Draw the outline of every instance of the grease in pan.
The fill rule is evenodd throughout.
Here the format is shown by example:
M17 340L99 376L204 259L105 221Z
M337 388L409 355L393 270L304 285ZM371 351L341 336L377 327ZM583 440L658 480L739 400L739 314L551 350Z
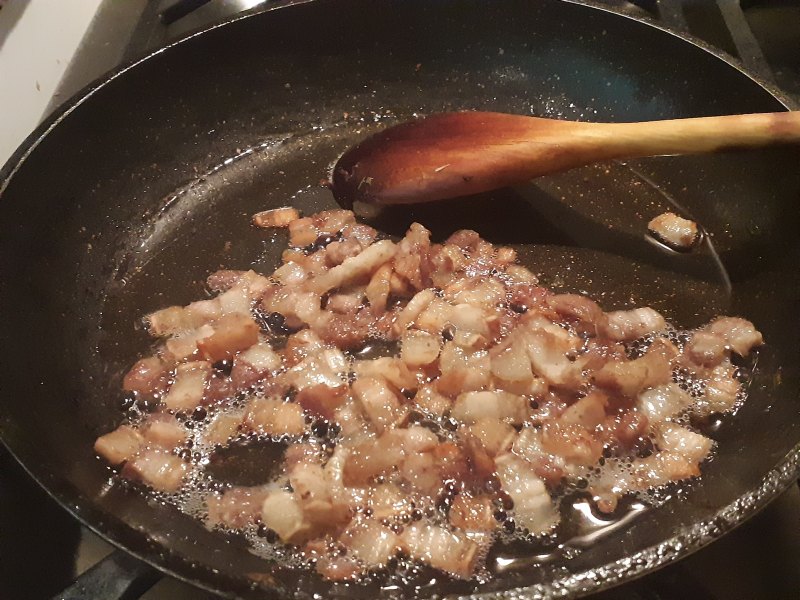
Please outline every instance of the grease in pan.
M490 245L472 231L457 231L442 244L432 244L428 230L416 222L396 244L345 211L327 211L303 218L291 207L257 214L256 224L287 226L291 243L273 274L220 270L207 278L214 297L148 314L148 330L160 340L153 355L138 360L124 379L124 387L138 401L125 423L97 440L95 449L125 477L152 487L216 527L258 532L303 564L311 564L328 580L350 580L403 559L421 562L460 578L487 574L482 561L496 538L559 535L559 501L566 489L585 490L598 511L612 513L621 497L700 475L700 464L710 456L714 442L691 427L691 415L732 412L745 399L730 354L746 355L762 341L760 333L745 319L721 317L693 332L678 332L650 307L605 313L592 299L576 294L557 294L539 285L535 274L516 263L514 249ZM262 465L268 481L238 486L219 476L221 450L260 444L276 449ZM134 408L146 401L149 411Z

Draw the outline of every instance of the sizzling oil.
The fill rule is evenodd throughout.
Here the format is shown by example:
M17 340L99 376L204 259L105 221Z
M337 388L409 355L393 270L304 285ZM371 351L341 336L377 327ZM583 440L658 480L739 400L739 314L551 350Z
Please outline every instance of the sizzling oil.
M462 581L401 557L394 560L389 569L370 573L357 582L333 584L345 594L353 587L361 590L378 589L391 596L413 597L429 589L447 589L454 593L469 593L475 586L489 582L496 576L564 565L604 539L618 535L649 510L662 504L673 496L682 494L695 482L679 482L622 497L613 513L601 513L585 489L592 483L612 477L615 469L631 469L631 458L606 458L603 465L596 465L574 474L551 493L561 512L561 521L552 535L533 536L519 529L503 530L501 521L494 543L485 546L485 562L471 581ZM262 435L241 435L225 448L214 447L205 441L205 431L219 409L205 408L190 414L178 414L191 435L180 453L192 466L185 485L175 494L149 492L159 501L169 503L190 516L207 521L206 496L233 486L277 486L283 453L290 440ZM252 524L233 534L244 536L254 554L292 569L314 569L299 552L278 542L262 527ZM689 409L672 420L711 437L729 417ZM338 442L338 429L324 422L307 419L308 430L301 440L317 445L322 451ZM627 345L629 356L634 358L644 353L657 336L665 337L681 348L692 333L668 327L663 333L642 338ZM413 412L409 420L432 430L441 440L456 439L455 424L446 417L436 419ZM350 359L369 359L396 354L396 345L380 340L370 340L361 348L349 353ZM673 379L696 399L702 396L703 385L685 372L676 372ZM421 509L433 523L447 524L446 506L424 504ZM148 414L135 402L128 407L128 420L135 424ZM240 397L219 412L240 415L243 410L244 396ZM757 357L739 369L739 376L752 377L757 361ZM744 401L746 386L742 386L737 408ZM511 508L507 518L512 523L514 515Z
M390 234L404 231L414 219L426 224L438 241L460 228L473 228L492 243L509 244L518 250L521 262L540 275L542 282L556 290L586 293L601 302L606 310L650 305L683 326L697 326L729 308L727 277L717 259L709 237L690 255L679 255L645 240L646 220L659 212L677 209L656 187L623 164L612 164L589 167L510 190L502 190L460 201L456 211L450 204L400 208L375 215L369 223ZM107 330L129 332L129 323L148 310L198 297L204 275L217 268L250 268L269 272L274 268L284 244L283 236L248 228L249 215L266 207L284 205L287 197L308 213L335 207L326 189L312 185L292 194L286 186L289 181L308 179L321 162L329 162L330 143L344 147L353 141L335 129L315 138L300 136L248 150L177 194L152 220L151 233L120 263L116 278L125 285L110 293L106 312ZM564 486L561 503L563 519L556 536L532 539L520 533L502 535L487 557L486 569L472 582L457 581L428 568L400 561L391 574L373 575L358 583L333 585L334 592L350 596L354 590L382 590L392 595L415 596L429 591L467 593L496 574L566 563L589 546L619 533L647 511L651 503L659 503L679 490L668 490L624 501L613 515L598 515L580 488ZM198 518L205 519L204 496L231 483L268 483L274 479L274 463L265 466L265 460L286 441L263 438L241 438L228 453L219 453L202 441L210 416L191 420L191 447L186 448L193 470L187 486L176 495L153 495ZM254 525L243 532L256 554L294 568L305 567L294 553L268 541ZM109 344L100 349L123 367L130 363L131 346L127 338L125 344ZM714 434L723 420L685 415L685 421L705 433ZM379 343L364 349L364 358L382 356L393 350ZM211 477L219 464L236 465L226 478ZM141 418L142 408L134 405L128 414L133 422ZM679 382L696 394L701 390L679 376ZM434 423L441 435L449 435L446 422ZM140 352L151 342L139 331ZM604 201L606 197L625 198L617 204ZM153 296L152 289L174 291ZM226 410L242 411L241 402ZM225 211L212 210L224 202Z

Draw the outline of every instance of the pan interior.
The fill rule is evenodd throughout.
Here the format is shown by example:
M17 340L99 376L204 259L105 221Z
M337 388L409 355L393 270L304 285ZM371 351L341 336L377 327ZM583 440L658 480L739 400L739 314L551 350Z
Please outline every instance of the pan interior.
M389 208L364 220L390 236L400 237L414 220L431 228L435 242L460 229L473 229L495 244L511 245L518 250L521 262L534 270L545 284L557 291L586 293L599 300L607 310L652 305L682 326L692 327L730 309L729 282L708 236L691 254L676 253L653 242L646 234L646 223L651 217L669 210L687 212L633 166L614 163L597 165L534 182L527 185L433 205ZM136 324L145 313L169 305L204 297L204 276L217 268L253 269L266 275L280 265L280 256L288 241L284 231L253 228L250 216L260 210L291 204L307 214L337 207L328 189L315 181L320 166L331 162L342 150L376 127L345 129L298 134L278 140L267 140L226 159L194 182L174 192L162 208L129 239L105 301L98 355L117 358L121 369L110 380L115 386L130 362L133 340L145 354L152 341ZM497 544L486 563L492 574L520 572L533 566L555 568L588 546L616 533L647 510L647 505L632 499L610 518L591 513L590 503L578 494L562 502L563 520L557 540ZM275 453L250 444L225 458L233 483L251 485L266 482L262 474L273 472ZM372 595L381 584L384 590L401 588L412 596L429 587L431 578L453 593L474 591L474 584L459 582L425 570L377 582L361 591ZM257 549L265 545L250 537ZM297 189L291 186L313 181Z
M380 127L434 111L476 109L584 120L638 120L780 110L781 104L748 78L716 58L664 32L587 7L559 2L502 1L487 13L484 2L375 2L339 0L314 2L258 15L207 33L148 60L102 88L63 120L27 159L2 193L7 215L0 225L0 269L3 304L17 316L1 333L4 345L15 349L4 363L3 438L34 474L86 521L139 554L203 585L245 594L376 596L381 580L343 588L306 573L283 570L250 553L244 540L210 532L173 509L109 483L109 473L91 454L93 439L120 422L119 389L121 373L152 344L137 322L147 311L203 297L205 276L218 268L273 270L286 243L285 234L250 227L252 212L291 203L307 213L335 207L331 194L317 183L343 149ZM430 582L431 573L422 573L386 593L410 596L494 591L532 584L546 585L624 558L671 538L750 491L800 440L797 400L798 324L795 318L798 256L796 202L800 195L796 148L701 157L668 157L593 166L457 202L384 211L371 222L390 235L399 235L415 219L431 229L438 241L459 228L474 229L491 242L519 248L521 260L557 291L587 292L607 310L650 304L679 327L694 327L721 313L752 318L767 339L743 410L713 433L721 448L702 478L649 511L631 504L625 528L581 529L576 507L566 551L553 554L545 546L532 568L532 548L503 550L507 568L489 582ZM694 216L707 232L703 245L690 254L671 253L645 239L646 221L667 209ZM35 390L18 376L33 364L48 366L37 370ZM674 64L694 65L676 77ZM348 14L347 28L329 26ZM672 56L669 65L653 56Z

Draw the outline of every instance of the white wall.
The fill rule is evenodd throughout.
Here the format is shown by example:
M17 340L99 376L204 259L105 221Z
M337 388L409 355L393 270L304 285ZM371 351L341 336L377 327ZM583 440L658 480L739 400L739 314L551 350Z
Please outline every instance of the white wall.
M102 0L4 0L0 0L0 116L0 165L4 164L17 147L40 121L62 75Z

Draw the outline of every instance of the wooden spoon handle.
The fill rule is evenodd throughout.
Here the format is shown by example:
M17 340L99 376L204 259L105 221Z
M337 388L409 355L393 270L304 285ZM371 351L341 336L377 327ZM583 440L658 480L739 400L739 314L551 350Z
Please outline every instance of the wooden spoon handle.
M608 148L615 158L656 155L704 153L727 149L764 146L768 144L800 142L800 112L749 114L631 123L600 124L580 130L579 135L598 139L594 140Z

